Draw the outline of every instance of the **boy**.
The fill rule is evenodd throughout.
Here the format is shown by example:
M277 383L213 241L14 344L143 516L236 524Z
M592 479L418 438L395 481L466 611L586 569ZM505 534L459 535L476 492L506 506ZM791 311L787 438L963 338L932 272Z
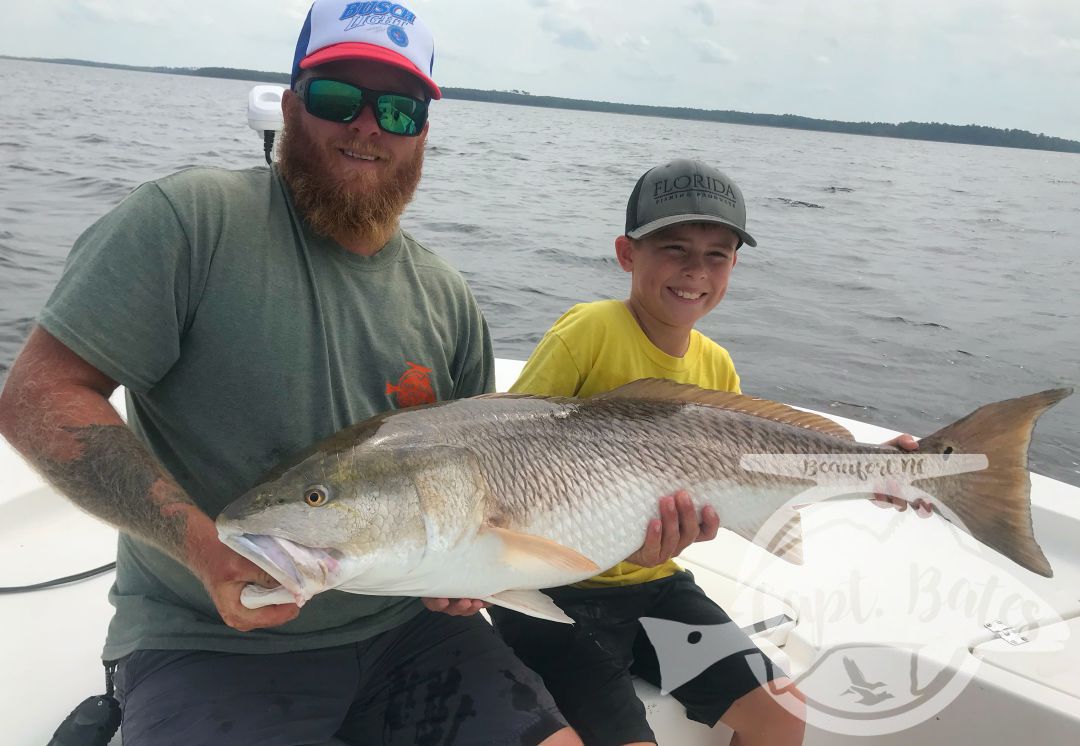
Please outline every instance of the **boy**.
M740 189L723 173L699 161L676 160L649 170L638 180L627 205L626 232L615 240L616 255L623 270L632 274L631 293L626 301L604 300L574 306L550 329L531 356L512 391L539 395L589 397L641 378L659 377L721 391L740 392L740 382L727 350L693 329L696 323L721 302L741 244L757 245L745 228L745 205ZM660 676L655 654L637 620L644 616L670 619L689 624L718 625L731 621L725 612L704 594L688 572L671 560L650 567L627 561L585 582L547 592L578 623L564 626L496 608L489 609L496 627L522 660L541 675L560 710L588 746L656 743L633 687L632 673L657 684ZM744 652L729 656L671 693L686 707L688 717L712 727L720 721L736 732L731 744L782 746L802 743L804 722L769 695L769 686L800 696L788 679L747 639Z

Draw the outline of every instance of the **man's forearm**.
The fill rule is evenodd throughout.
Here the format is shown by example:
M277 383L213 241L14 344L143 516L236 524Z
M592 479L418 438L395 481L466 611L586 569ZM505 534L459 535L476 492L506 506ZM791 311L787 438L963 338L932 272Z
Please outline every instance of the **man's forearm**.
M40 387L21 384L29 377L16 370L0 398L0 428L9 441L50 483L82 509L128 533L156 546L186 564L190 555L185 542L189 518L198 511L190 497L178 485L125 424L102 393L83 386Z
M130 430L107 399L118 384L83 360L43 329L35 328L17 359L0 394L0 433L49 481L78 506L122 530L156 546L190 566L199 554L198 544L217 537L212 523Z
M77 505L118 528L153 545L180 561L202 582L225 623L241 631L283 624L297 616L299 609L294 603L254 610L244 608L240 599L242 588L251 583L271 587L277 584L269 575L219 542L214 522L189 497L131 431L106 399L115 386L107 382L96 385L74 384L69 381L28 384L24 364L0 394L0 431L46 478Z
M188 556L185 540L187 521L194 504L190 498L163 469L126 425L93 424L86 426L65 426L61 429L79 445L78 455L69 459L60 459L41 453L24 453L49 481L78 506L97 517L160 548L184 563Z

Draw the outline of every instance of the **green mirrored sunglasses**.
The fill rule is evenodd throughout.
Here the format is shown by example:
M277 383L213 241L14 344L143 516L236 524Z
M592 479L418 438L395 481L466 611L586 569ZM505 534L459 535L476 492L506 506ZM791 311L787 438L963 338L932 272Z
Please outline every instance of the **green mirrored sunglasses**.
M306 78L297 85L296 92L301 98L308 113L321 119L347 124L358 118L366 105L371 104L378 126L387 133L404 136L416 136L420 134L427 120L429 102L402 94L373 90L341 81L325 78Z

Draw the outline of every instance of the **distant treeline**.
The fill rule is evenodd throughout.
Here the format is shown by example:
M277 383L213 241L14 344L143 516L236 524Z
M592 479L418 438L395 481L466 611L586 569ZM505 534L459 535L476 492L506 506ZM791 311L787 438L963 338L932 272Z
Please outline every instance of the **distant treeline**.
M726 110L706 110L681 107L662 107L531 95L523 91L501 91L443 87L444 98L495 103L705 121L884 137L1053 151L1080 153L1080 142L1016 129L1007 130L977 125L907 122L897 124L878 122L849 122L819 119L793 115L760 114ZM212 67L186 68L133 66L65 59L31 59L35 61L160 73L234 79L289 85L290 74L241 69Z
M159 67L137 66L61 58L25 58L0 55L0 59L12 59L61 64L155 73L233 79L260 82L276 83L288 86L290 82L290 74L243 69L214 67Z
M664 107L615 103L530 95L524 93L452 88L442 88L445 97L478 101L683 119L885 137L1080 153L1080 142L1016 129L1006 130L977 125L956 125L941 123L904 122L899 124L876 122L852 122L818 119L788 114L780 115L751 113L727 110L707 110L678 107Z

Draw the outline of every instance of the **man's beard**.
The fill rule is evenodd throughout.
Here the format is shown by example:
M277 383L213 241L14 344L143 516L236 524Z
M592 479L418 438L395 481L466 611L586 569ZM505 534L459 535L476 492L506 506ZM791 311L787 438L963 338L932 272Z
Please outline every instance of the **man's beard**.
M334 168L332 160L341 158L338 148L387 159L394 157L390 153L374 144L358 144L350 148L348 142L322 144L316 141L305 128L300 113L289 118L280 138L278 168L291 190L295 206L316 234L335 239L342 244L384 242L397 227L400 216L413 196L421 176L424 155L423 140L419 138L413 155L399 162L391 162L383 174L357 171L337 176L341 168Z

